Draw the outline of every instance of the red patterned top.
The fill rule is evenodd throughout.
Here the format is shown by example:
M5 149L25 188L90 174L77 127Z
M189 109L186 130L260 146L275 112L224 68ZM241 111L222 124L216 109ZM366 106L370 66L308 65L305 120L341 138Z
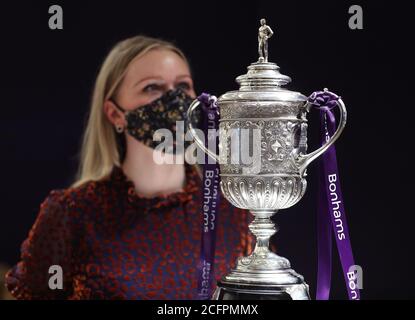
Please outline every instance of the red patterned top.
M141 197L135 191L133 183L128 180L120 167L115 167L108 179L89 182L79 187L52 191L41 205L38 217L21 249L21 261L9 271L6 277L6 286L17 299L195 299L197 283L196 267L200 254L200 245L202 221L201 206L201 181L195 168L186 164L186 185L183 191L152 198ZM219 211L216 244L215 272L217 280L233 266L237 257L251 251L252 237L248 232L248 224L252 219L247 211L235 208L222 198ZM51 265L61 265L63 276L63 289L50 289L49 282L54 272L48 273Z

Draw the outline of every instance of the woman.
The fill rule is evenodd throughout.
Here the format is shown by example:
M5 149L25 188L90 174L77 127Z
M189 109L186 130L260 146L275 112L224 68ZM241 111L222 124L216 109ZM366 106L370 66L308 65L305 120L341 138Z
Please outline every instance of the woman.
M195 299L197 286L196 267L200 254L201 223L201 181L196 167L182 162L157 164L154 159L155 146L152 138L155 130L172 124L172 120L180 120L181 111L196 96L188 63L182 52L170 42L142 36L137 36L118 43L105 59L96 81L90 112L82 147L79 176L72 186L63 190L52 190L42 204L38 217L22 247L21 260L6 276L6 286L17 299ZM237 257L249 251L251 242L247 226L250 219L247 212L234 208L225 199L221 203L217 230L215 270L217 279L229 270ZM62 287L56 277L61 269L63 276ZM174 159L182 161L183 154L177 154Z

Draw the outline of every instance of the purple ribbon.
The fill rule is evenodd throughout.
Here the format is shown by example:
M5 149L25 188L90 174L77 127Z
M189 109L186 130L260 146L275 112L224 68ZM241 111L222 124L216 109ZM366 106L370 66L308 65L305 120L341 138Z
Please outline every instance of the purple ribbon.
M216 229L218 210L220 200L219 183L219 166L216 161L207 155L205 155L205 163L203 169L203 197L202 210L203 216L201 246L201 253L197 269L198 281L197 298L200 300L207 300L211 298L213 288L215 283L214 270L216 235ZM206 149L213 145L217 146L218 142L216 132L218 127L219 113L215 98L203 92L197 99L200 101L204 111L203 124L202 129L204 133Z
M337 247L347 288L348 296L350 300L360 300L360 292L356 282L355 265L350 241L349 232L341 189L339 171L338 172L336 150L333 144L322 156L319 180L320 188L318 203L317 223L318 225L318 266L316 300L328 300L330 292L332 264L332 236L330 230L331 228L336 239ZM336 121L332 109L338 105L340 97L326 89L323 91L314 92L307 100L316 108L320 110L322 130L322 136L321 145L325 144L335 132L336 128Z

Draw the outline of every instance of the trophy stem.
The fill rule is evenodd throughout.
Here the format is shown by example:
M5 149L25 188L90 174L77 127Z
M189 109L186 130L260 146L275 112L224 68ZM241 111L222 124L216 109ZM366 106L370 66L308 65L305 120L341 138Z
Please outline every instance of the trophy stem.
M254 215L254 220L250 223L249 228L251 232L255 235L256 241L254 249L252 254L254 254L259 258L265 259L272 253L269 249L269 243L270 239L278 230L278 229L274 222L270 219L277 211L259 211L255 210L250 212Z

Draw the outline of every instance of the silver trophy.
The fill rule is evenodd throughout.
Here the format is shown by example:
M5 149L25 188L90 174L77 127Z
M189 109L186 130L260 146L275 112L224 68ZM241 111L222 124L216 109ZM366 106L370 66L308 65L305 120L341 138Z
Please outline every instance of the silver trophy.
M311 162L322 154L337 140L344 128L346 121L346 108L340 99L340 118L337 130L333 136L327 140L326 144L311 153L307 153L307 114L311 107L304 95L298 92L291 91L282 87L291 81L290 77L280 74L278 65L268 61L267 41L273 33L266 23L265 19L261 19L261 26L258 33L259 59L248 67L248 72L235 79L240 86L239 90L225 93L216 100L220 112L219 129L219 156L207 148L189 122L189 130L197 145L220 164L220 184L223 195L234 206L248 210L253 214L254 218L248 229L256 236L255 248L249 256L238 258L236 267L220 280L212 298L218 300L264 299L281 300L287 299L304 300L310 299L308 285L304 282L304 278L292 269L288 260L269 250L269 238L278 231L270 218L279 210L291 207L301 199L306 189L306 168ZM188 111L188 118L192 119L192 113L201 102L195 99ZM251 162L238 161L248 150L252 150ZM244 143L233 143L234 138L243 136L243 131L248 133Z

